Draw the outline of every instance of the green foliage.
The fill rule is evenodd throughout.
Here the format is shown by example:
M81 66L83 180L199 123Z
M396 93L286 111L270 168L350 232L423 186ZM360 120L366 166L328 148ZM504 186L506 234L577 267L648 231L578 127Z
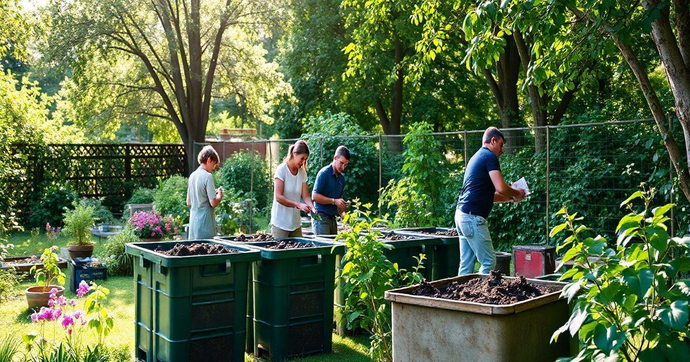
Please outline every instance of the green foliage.
M221 235L235 235L239 233L252 233L251 226L256 230L257 225L256 218L260 213L255 206L250 215L250 206L257 204L247 197L248 195L243 192L236 191L231 188L225 190L225 194L219 205L215 208L216 221L220 228ZM255 218L252 225L250 223L252 213Z
M139 237L135 234L130 225L125 225L120 233L114 235L108 238L102 255L102 259L106 264L108 268L108 275L117 276L131 276L133 272L133 257L125 252L125 244L140 241Z
M342 259L343 267L340 277L344 283L344 293L347 297L343 311L343 317L347 322L348 328L362 328L371 334L371 345L370 354L376 361L392 361L391 328L391 313L390 304L385 301L384 294L386 290L413 284L420 282L423 278L418 271L422 266L425 257L422 253L418 258L419 264L411 271L407 271L390 262L384 255L384 251L393 247L380 240L381 233L373 228L387 223L385 219L372 218L370 209L371 204L360 205L359 201L355 200L351 212L346 213L343 218L344 223L350 227L347 231L339 233L336 240L341 240L348 249Z
M112 212L106 207L102 205L103 199L95 199L83 198L79 201L81 205L91 207L93 208L93 214L94 220L98 223L108 225L113 225L118 220L114 217Z
M243 193L245 198L250 198L250 191L252 172L252 161L254 170L253 177L253 196L256 201L256 207L261 210L267 207L273 199L269 199L272 195L272 187L271 176L268 172L268 167L266 162L257 151L252 158L249 152L235 152L225 160L223 165L220 170L223 182L223 187L227 189L234 189L235 191Z
M137 187L132 194L132 195L124 204L124 206L131 204L153 204L154 200L154 196L156 192L155 188L151 189L143 187ZM121 220L128 220L131 215L128 208L124 208Z
M564 273L561 279L569 281L561 293L572 303L572 314L567 323L553 334L554 339L568 330L573 337L577 334L583 347L575 360L595 360L609 357L628 361L647 360L686 360L690 359L689 332L690 273L690 238L670 238L666 224L670 220L667 215L674 205L669 204L651 209L655 189L646 189L634 193L622 203L630 212L620 220L616 229L618 236L614 246L603 237L595 234L592 229L579 224L583 218L576 213L569 213L565 206L557 213L563 217L564 222L554 227L550 235L565 234L565 238L559 243L558 250L566 250L562 262L574 261L573 268Z
M14 291L14 287L17 283L18 279L14 269L0 269L0 302L8 298ZM0 237L0 266L3 262L5 257L7 256L8 250L14 248L14 244L4 244L5 240ZM3 361L3 349L4 344L0 346L0 361Z
M343 113L325 115L324 116L312 117L305 128L308 132L303 134L302 138L307 140L310 148L309 167L308 172L310 187L312 189L317 174L321 167L331 163L336 149L341 145L345 145L350 151L351 156L348 166L343 173L347 176L344 194L346 200L358 198L365 202L374 202L378 196L378 182L371 182L378 174L378 160L377 139L361 137L366 134L353 117ZM321 160L321 149L323 149L323 159Z
M92 283L90 290L92 291L87 297L84 305L87 315L94 315L88 322L89 327L95 329L98 339L97 345L103 345L105 339L109 334L113 327L114 320L110 314L108 313L106 305L107 297L110 293L108 288Z
M0 362L11 362L15 360L14 358L19 352L21 345L21 340L17 338L13 335L9 334L4 337L0 342Z
M54 282L61 286L65 284L65 275L58 266L59 258L57 254L58 246L53 246L49 248L46 248L40 258L43 265L42 268L38 269L34 265L30 270L30 274L35 275L36 282L46 287L53 285Z
M188 183L188 179L181 176L173 176L168 179L160 183L154 195L154 200L155 210L162 215L173 215L175 218L180 217L186 224L189 220L189 210L186 204L186 200Z
M65 209L63 216L63 221L65 226L63 230L65 233L73 238L69 245L90 245L90 229L94 224L94 207L85 203L78 203L75 201L73 205L75 209Z
M446 186L447 179L444 173L444 161L439 142L431 135L432 129L431 125L426 123L418 123L413 125L403 141L406 147L404 154L405 164L401 167L404 177L398 181L392 180L382 191L379 205L388 208L396 208L394 225L398 227L415 226L436 226L444 218L436 216L446 212L440 199L442 193Z
M27 222L32 226L43 227L47 222L54 226L62 224L63 210L72 206L77 199L77 195L69 184L50 184L44 187L39 187L41 192L37 199L31 202L29 207L30 213Z

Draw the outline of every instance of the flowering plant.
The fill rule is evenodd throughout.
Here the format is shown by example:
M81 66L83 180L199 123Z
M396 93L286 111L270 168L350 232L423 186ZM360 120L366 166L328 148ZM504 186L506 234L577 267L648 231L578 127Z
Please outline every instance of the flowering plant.
M143 211L138 211L131 216L128 221L137 237L142 238L168 238L178 233L178 226L176 220L170 215L164 217L158 213Z
M65 281L65 275L59 267L59 258L56 252L58 248L57 246L52 246L51 248L46 248L40 258L43 265L41 268L37 268L35 265L30 269L30 273L35 275L36 281L38 283L43 283L44 287L49 287L55 280L60 285L64 285Z
M58 238L62 230L61 227L53 227L49 224L51 223L46 223L46 234L47 236L50 240Z
M35 346L37 347L38 360L44 360L56 350L61 350L66 348L56 335L56 328L50 328L53 332L53 344L45 336L46 327L50 324L57 323L67 333L65 342L69 353L78 358L74 360L85 360L81 357L95 354L103 344L104 339L109 333L113 326L113 319L108 313L104 303L109 293L108 289L94 283L90 286L82 280L77 291L77 297L80 299L84 297L84 309L77 309L77 300L57 295L57 289L51 289L48 307L44 307L30 316L32 323L40 323L41 330L40 334L35 331L24 336L24 340L29 351ZM98 341L95 348L83 348L79 336L87 330L93 330L96 334Z

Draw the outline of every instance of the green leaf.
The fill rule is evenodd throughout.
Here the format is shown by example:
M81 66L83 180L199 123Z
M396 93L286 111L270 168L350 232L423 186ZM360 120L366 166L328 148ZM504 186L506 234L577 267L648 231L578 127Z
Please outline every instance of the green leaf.
M664 355L668 361L690 361L690 348L688 344L680 341L676 339L674 339L665 344L661 344L661 348Z
M682 331L687 329L688 319L688 300L677 300L670 304L672 305L662 307L657 311L657 315L665 325L673 329Z
M551 236L549 237L553 237L555 236L566 228L569 225L566 223L562 223L562 224L555 226L551 231L549 235Z
M622 346L626 338L625 333L619 331L612 325L607 328L602 324L598 324L595 329L594 336L594 341L596 346L600 349L607 355L611 354L611 352L616 351Z
M581 326L587 318L589 314L584 308L578 308L573 311L568 322L570 335L573 336L578 332Z
M654 275L651 270L647 268L643 268L639 270L633 270L630 268L626 268L622 273L625 281L630 289L637 295L639 299L644 299L645 296L650 287L651 287Z
M623 217L620 221L616 229L616 232L618 232L626 230L635 227L639 227L640 223L643 219L643 216L632 213Z
M673 271L682 273L690 271L690 257L686 256L682 256L684 257L678 257L670 261L670 264L673 270Z
M690 280L685 279L677 282L675 284L682 293L688 296L690 296Z
M675 204L667 204L665 205L660 207L654 208L652 212L653 212L654 216L657 217L663 215L665 215L669 210L675 206Z
M641 191L637 191L634 193L619 205L622 207L634 200L638 198L644 198L644 193Z

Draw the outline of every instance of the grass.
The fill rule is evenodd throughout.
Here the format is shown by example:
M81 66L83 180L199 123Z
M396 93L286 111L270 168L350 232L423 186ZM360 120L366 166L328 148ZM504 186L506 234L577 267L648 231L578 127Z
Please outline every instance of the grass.
M127 347L132 356L134 352L134 287L132 277L112 277L100 283L111 291L108 300L108 309L115 321L113 329L105 341L111 347ZM38 325L31 323L30 318L31 311L28 309L24 295L24 290L36 283L28 278L15 287L14 295L0 304L0 336L12 335L18 337L33 331L39 331ZM294 361L312 362L343 361L371 361L367 353L369 344L367 337L342 338L334 333L333 338L333 353L325 355L318 355L294 359ZM8 239L9 243L15 244L15 248L11 251L10 256L15 256L35 254L40 255L44 249L53 245L65 247L70 239L62 234L56 239L49 239L44 233L33 237L29 231L10 235ZM59 337L65 334L59 325L55 330L46 330L46 337L53 340L53 334ZM95 243L94 254L102 253L105 242L98 243L96 237L91 238ZM69 289L69 274L66 268L67 278L65 292L66 298L77 298ZM96 339L95 335L84 336L84 341L93 343ZM261 361L247 354L245 360L250 361Z

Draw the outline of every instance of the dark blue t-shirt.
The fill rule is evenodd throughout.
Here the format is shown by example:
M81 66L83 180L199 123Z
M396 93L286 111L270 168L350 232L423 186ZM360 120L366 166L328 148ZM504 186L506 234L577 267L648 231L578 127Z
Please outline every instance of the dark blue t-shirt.
M346 179L344 174L341 173L337 176L332 164L329 164L321 169L317 174L314 187L313 192L318 193L326 197L335 199L342 198ZM322 204L314 202L317 212L325 213L325 214L334 216L338 215L337 206L330 204Z
M496 190L488 172L496 170L500 171L498 157L486 147L483 147L475 153L469 161L465 172L462 190L458 200L457 208L463 212L481 216L487 218L492 210L494 195Z

